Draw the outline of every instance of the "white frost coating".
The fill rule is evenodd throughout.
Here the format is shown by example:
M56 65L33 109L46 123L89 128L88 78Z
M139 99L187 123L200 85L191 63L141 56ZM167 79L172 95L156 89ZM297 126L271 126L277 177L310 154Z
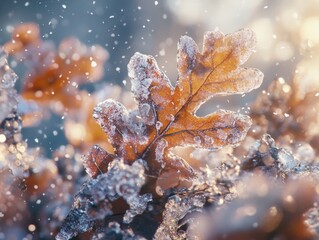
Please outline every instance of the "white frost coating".
M220 139L225 141L226 140L228 136L226 132L222 129L218 129L217 132L217 137Z
M242 94L247 93L255 89L259 88L263 81L264 75L260 70L253 68L244 69L242 68L238 68L238 69L231 72L227 74L227 79L224 80L226 81L229 79L233 79L237 80L232 83L237 87L231 90L232 91L222 92L218 93L218 95L240 94Z
M166 119L172 122L175 120L175 116L172 114L170 114L166 116L165 119Z
M131 228L125 227L121 228L121 225L117 222L113 221L115 222L109 222L107 226L102 228L97 228L99 229L95 231L95 235L91 238L90 239L96 240L111 239L115 239L134 240L147 240L147 239L134 233L134 232ZM115 234L116 236L113 235Z
M0 123L13 111L17 109L18 99L17 93L15 89L11 88L7 89L2 89L0 85Z
M127 122L128 114L128 112L126 108L120 103L116 101L111 99L108 99L100 103L94 108L93 117L95 118L97 122L103 129L105 131L112 137L115 133L116 128L117 124L121 124L122 123ZM107 123L105 126L105 122L107 118Z
M146 126L141 122L136 120L138 113L137 111L129 111L122 104L112 99L108 99L103 102L99 103L94 109L93 116L101 127L108 135L112 144L114 143L112 137L117 134L121 134L122 140L125 142L130 142L135 141L142 145L147 143L149 139L145 132Z
M206 135L205 134L204 139L205 144L209 144L210 145L214 144L214 139L211 137Z
M131 59L128 65L128 75L130 78L132 83L131 90L137 99L148 99L149 93L150 95L149 88L153 80L149 74L149 73L153 71L154 67L158 67L155 64L155 60L150 56L144 55L138 52L134 54L134 55Z
M206 32L204 36L204 42L203 47L204 52L213 52L211 51L219 52L224 51L228 49L232 51L233 55L238 59L240 65L246 62L255 49L257 42L255 34L251 29L242 29L232 34L225 35L218 30L211 32ZM225 44L220 45L220 48L214 49L214 43L217 39L221 39ZM228 45L226 43L229 41Z
M133 81L132 79L132 85L131 89L133 93L137 96L142 99L148 99L150 92L149 93L149 88L152 82L152 79L148 78L144 78L143 81Z
M125 214L125 220L128 224L136 215L143 213L147 206L148 202L152 201L151 193L140 196L139 193L145 182L144 166L147 164L142 160L140 158L131 165L125 164L123 160L116 158L108 165L108 172L100 175L95 179L90 179L82 188L76 196L72 209L67 216L61 229L56 239L69 239L77 235L78 233L87 231L92 228L93 224L92 220L102 219L112 214L109 203L118 199L121 197L126 200L130 208Z
M109 135L113 136L114 135L116 130L116 126L112 125L109 129L110 129L109 134Z
M264 74L260 70L252 68L252 69L249 70L254 72L253 73L250 77L250 82L252 82L251 85L253 84L253 86L249 87L252 89L250 90L256 89L260 87L262 83L264 78Z
M0 121L1 125L0 130L0 135L1 139L0 144L0 171L10 169L10 172L15 176L24 177L28 176L28 170L32 167L34 171L35 161L38 157L38 153L36 150L28 149L26 142L23 142L21 135L22 121L20 117L17 113L18 97L16 90L14 89L14 85L17 79L17 76L7 63L7 56L1 47L0 49ZM40 163L39 166L43 166Z
M17 76L9 66L7 62L7 56L3 50L4 49L0 48L0 123L13 111L17 110L18 98L17 93L15 89L14 90L14 85L17 79Z
M191 37L187 36L182 36L178 44L178 49L185 50L187 54L187 55L190 59L194 59L198 51L197 46L197 45L193 39Z
M241 65L247 61L250 56L254 51L257 43L256 36L254 32L250 29L246 28L240 30L233 34L232 35L232 45L235 46L234 53L238 59L239 60L239 64ZM243 49L249 49L247 50L242 51L244 50Z
M205 196L201 195L189 196L185 196L181 197L176 195L169 199L165 206L165 209L163 213L163 220L161 224L157 230L154 237L155 240L159 240L182 239L193 239L195 238L189 238L188 231L178 230L180 226L180 221L189 213L196 208L202 208L206 201ZM188 220L189 221L192 219Z
M131 222L136 215L139 215L143 213L147 207L148 203L152 201L152 194L150 193L140 196L138 195L132 195L128 198L126 200L130 207L131 208L127 210L123 218L123 222L128 224L129 223Z
M295 159L293 155L288 151L285 149L280 149L278 153L278 161L280 165L281 166L279 167L285 171L290 171L294 169L294 168L298 166L299 162L299 161Z
M205 52L211 52L213 51L213 47L216 40L221 38L225 35L219 30L217 29L213 31L209 31L204 33L203 50Z
M178 66L181 66L187 63L187 72L191 71L195 66L196 62L196 54L198 53L198 49L197 45L193 39L191 37L187 36L182 36L178 44L178 51L177 60Z
M200 136L196 136L195 138L194 136L194 141L197 146L201 146L202 141Z
M155 125L157 131L160 131L161 127L162 129L163 123L159 121L158 121L157 121Z
M0 74L1 78L0 85L1 88L10 88L14 87L14 85L18 77L17 76L14 71L10 68L7 62L7 54L2 50L4 49L0 48Z
M150 115L151 108L149 104L145 103L144 103L142 104L141 104L139 109L141 117L148 116Z
M315 150L314 150L310 144L306 143L299 143L295 148L295 149L293 152L294 155L296 159L302 159L302 162L310 164L309 163L313 162L316 156Z
M148 103L144 103L139 105L139 109L140 117L141 117L143 122L148 125L153 125L155 120L155 117L152 111L151 107Z
M148 202L152 201L152 194L145 194L141 196L139 194L140 189L141 189L145 182L144 169L144 162L139 159L132 164L132 166L126 165L122 161L118 163L122 169L138 176L133 179L129 176L123 172L121 177L117 175L117 183L115 189L117 194L123 197L129 205L130 209L126 211L123 220L126 223L130 223L136 215L142 214L145 210L147 206ZM110 168L114 167L117 168L117 166L110 164Z
M246 128L246 130L248 130L252 123L252 121L250 117L246 115L239 114L235 112L224 110L219 110L214 114L217 114L221 116L221 121L215 122L214 125L215 129L216 128L235 127L237 122L241 122Z
M145 122L143 118L141 123L141 121L137 121L135 120L141 117L139 116L138 115L138 111L136 110L129 112L128 122L127 120L126 124L126 128L125 130L121 129L122 134L123 133L128 132L132 133L127 136L123 136L125 137L134 138L129 140L130 141L138 142L141 145L143 145L147 143L149 139L149 136L145 133L146 129Z
M164 152L167 146L168 146L168 142L164 139L162 139L157 143L155 151L155 160L160 163L162 168L164 168L165 164L165 162L163 160Z

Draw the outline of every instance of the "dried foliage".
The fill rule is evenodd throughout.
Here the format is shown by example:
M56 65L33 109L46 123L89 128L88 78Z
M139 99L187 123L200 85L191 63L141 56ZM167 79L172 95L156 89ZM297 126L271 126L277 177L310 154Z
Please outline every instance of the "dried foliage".
M5 44L4 48L7 53L14 56L27 65L28 69L25 79L25 83L21 94L26 99L37 101L37 102L47 104L53 101L59 101L65 108L77 108L81 107L81 101L82 97L77 87L81 84L98 80L103 76L103 65L109 54L99 45L88 47L84 45L78 40L74 38L69 38L62 41L57 50L51 41L42 41L40 37L40 31L38 25L31 23L25 23L16 27L12 33L12 40Z
M213 96L245 93L259 86L264 75L257 69L246 69L238 67L245 62L253 51L256 42L254 34L250 30L244 29L236 33L224 36L220 31L206 33L204 38L203 51L199 52L198 47L190 37L181 37L178 47L178 66L179 74L177 84L174 89L164 73L160 71L153 57L136 53L132 58L128 66L130 76L132 83L132 91L139 108L129 112L123 105L113 100L106 100L95 107L93 115L99 124L106 133L110 142L114 148L114 153L110 153L95 145L83 161L88 173L93 177L99 176L90 183L110 174L109 169L115 160L122 159L129 164L139 159L145 161L146 175L150 176L144 186L144 190L152 193L161 195L163 191L172 187L188 186L181 181L187 181L189 187L195 174L186 161L168 151L173 147L180 146L193 145L200 148L217 149L227 145L236 145L243 139L250 126L250 121L248 117L229 111L219 111L204 117L197 117L195 114L198 108L206 101ZM89 230L92 226L81 222L95 219L87 216L90 208L86 205L75 203L58 238L67 239L81 232ZM89 202L95 208L99 208L99 204L91 199L94 193L90 193L88 198L82 199L81 202ZM103 193L101 200L109 202L113 198L107 193ZM74 216L81 212L78 224L74 224ZM102 216L108 216L111 211L107 209ZM124 215L124 222L130 223L133 219L127 220ZM140 199L135 204L145 205ZM124 197L127 203L132 207L128 199ZM139 214L143 212L145 208L140 208ZM83 189L81 194L87 193ZM140 187L136 191L140 191Z
M258 87L261 83L263 76L259 70L238 67L245 62L253 51L256 42L254 34L249 30L245 29L226 36L219 31L206 33L204 38L203 51L199 52L198 47L191 38L185 36L181 38L178 47L178 79L175 89L171 84L167 77L158 67L153 57L136 53L132 58L128 66L132 85L132 91L138 104L138 110L129 112L123 105L112 100L107 100L99 104L94 111L94 116L107 135L114 148L114 154L105 153L102 158L100 150L96 161L94 152L96 148L92 149L85 161L88 173L94 177L99 173L99 168L116 158L122 158L129 162L139 159L146 160L148 167L148 174L158 177L162 176L174 178L176 182L161 182L162 189L178 185L178 181L194 176L192 168L182 159L169 151L172 147L189 145L209 149L217 149L227 145L236 145L243 139L250 126L250 121L248 117L233 112L221 110L205 117L197 117L195 114L197 110L205 101L217 95L241 94Z

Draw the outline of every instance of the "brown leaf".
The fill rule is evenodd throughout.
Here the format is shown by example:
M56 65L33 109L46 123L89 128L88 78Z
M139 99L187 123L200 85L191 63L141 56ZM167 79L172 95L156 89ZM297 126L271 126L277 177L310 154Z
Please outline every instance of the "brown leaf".
M25 77L26 83L23 87L21 95L26 99L34 100L40 103L48 104L53 101L60 101L65 108L81 108L81 97L78 91L78 85L87 82L92 82L100 79L103 75L103 65L108 57L108 53L99 45L88 47L75 38L64 39L60 44L58 49L49 41L42 41L40 37L40 33L38 25L31 23L25 23L16 27L12 33L12 40L6 43L4 46L5 51L14 56L20 60L25 62L28 68L28 72Z
M108 167L108 163L110 162L114 159L114 155L110 154L103 149L97 145L96 145L92 147L90 152L86 155L84 159L83 164L85 168L88 171L89 175L94 177L103 172L106 172Z
M295 77L290 85L282 78L277 78L271 83L267 90L260 93L251 108L251 113L250 115L254 123L250 132L249 135L256 139L259 138L266 133L270 134L274 139L282 144L289 145L293 142L300 141L309 142L319 134L319 131L317 127L319 122L318 113L319 102L318 99L318 89L314 85L312 89L300 90L300 86ZM299 78L298 82L303 82Z
M122 104L112 100L107 100L99 104L94 110L94 117L106 133L115 150L115 156L131 162L141 158L147 162L150 174L157 178L166 172L167 176L174 176L180 180L189 178L193 175L191 167L181 158L174 155L168 150L173 147L190 145L202 148L211 149L220 148L227 145L236 145L244 138L251 124L249 117L229 111L218 111L205 117L196 116L197 109L210 98L220 95L242 94L260 86L264 75L257 69L239 68L248 58L253 51L256 42L254 33L250 30L244 29L233 34L225 35L218 31L205 33L203 51L199 52L197 45L190 37L185 36L181 38L178 47L178 69L179 73L176 87L172 86L168 78L158 67L153 57L137 53L132 57L128 66L129 73L132 83L132 92L138 105L138 110L128 111ZM164 189L172 186L160 186Z

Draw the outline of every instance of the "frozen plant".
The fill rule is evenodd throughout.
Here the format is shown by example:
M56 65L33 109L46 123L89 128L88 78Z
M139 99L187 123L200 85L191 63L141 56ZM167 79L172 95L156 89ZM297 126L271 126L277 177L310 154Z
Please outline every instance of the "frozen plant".
M98 46L88 47L73 39L64 40L57 51L50 42L41 39L36 24L26 24L13 30L12 40L5 45L6 51L28 64L26 83L21 96L34 100L45 109L54 105L64 122L66 136L70 144L53 151L51 159L46 159L40 154L34 154L21 137L21 129L26 117L17 107L17 93L12 89L16 77L1 56L1 74L4 98L3 103L10 94L11 105L4 105L0 129L0 151L5 157L0 159L1 168L0 195L0 227L5 226L6 230L0 230L0 235L10 239L12 226L19 230L18 237L40 239L141 239L269 239L273 237L288 239L315 239L318 235L318 189L319 170L318 159L318 135L315 127L318 121L316 109L318 103L317 90L310 91L308 86L298 87L296 76L290 85L280 78L274 81L268 92L263 92L257 99L248 115L221 109L202 117L197 115L197 110L212 97L246 93L259 87L264 75L257 69L242 67L254 51L256 43L255 33L246 28L227 35L217 30L205 33L201 51L192 38L184 36L179 40L177 58L178 77L175 87L158 65L154 57L135 52L128 65L128 74L135 103L129 104L122 102L124 94L119 87L105 86L101 91L90 94L84 90L78 90L78 85L88 81L95 81L102 77L102 65L107 56L105 50L97 51ZM17 203L17 208L12 208L12 203ZM75 101L67 102L68 97ZM193 153L188 149L197 149ZM193 160L199 158L200 163Z

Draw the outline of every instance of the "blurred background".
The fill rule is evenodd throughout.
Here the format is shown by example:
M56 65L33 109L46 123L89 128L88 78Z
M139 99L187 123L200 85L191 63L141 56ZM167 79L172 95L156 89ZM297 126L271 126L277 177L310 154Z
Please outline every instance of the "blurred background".
M105 64L105 74L102 81L94 85L92 91L99 89L100 85L106 82L118 85L127 89L131 88L127 79L127 64L131 56L136 52L153 55L157 60L159 65L174 83L177 74L176 65L176 46L180 35L189 35L201 46L204 32L213 30L217 28L226 33L230 33L242 28L250 27L256 32L258 41L256 52L244 66L258 68L266 75L261 89L248 94L244 97L238 96L212 100L205 104L198 114L202 115L212 112L211 108L222 107L227 109L236 110L246 106L255 99L258 92L265 89L274 78L283 77L289 82L293 77L296 69L299 65L299 71L312 74L307 77L312 81L319 81L313 77L318 74L316 57L319 47L319 0L302 1L298 0L279 0L275 1L263 0L203 0L199 1L187 0L168 0L164 1L142 0L118 0L114 1L90 0L67 1L63 0L32 1L18 0L1 0L0 5L0 44L4 43L10 39L10 34L14 26L26 22L35 22L40 25L42 38L54 41L57 46L62 39L73 36L88 45L98 44L106 48L110 55L110 59ZM52 134L55 130L55 141L47 143L51 149L66 142L64 137L56 137L56 131L63 136L60 117L53 118L48 122L44 122L37 132L25 129L25 137L33 139L45 132ZM16 88L21 86L23 80L24 68L12 60L11 64L21 79ZM305 68L312 69L305 72Z

